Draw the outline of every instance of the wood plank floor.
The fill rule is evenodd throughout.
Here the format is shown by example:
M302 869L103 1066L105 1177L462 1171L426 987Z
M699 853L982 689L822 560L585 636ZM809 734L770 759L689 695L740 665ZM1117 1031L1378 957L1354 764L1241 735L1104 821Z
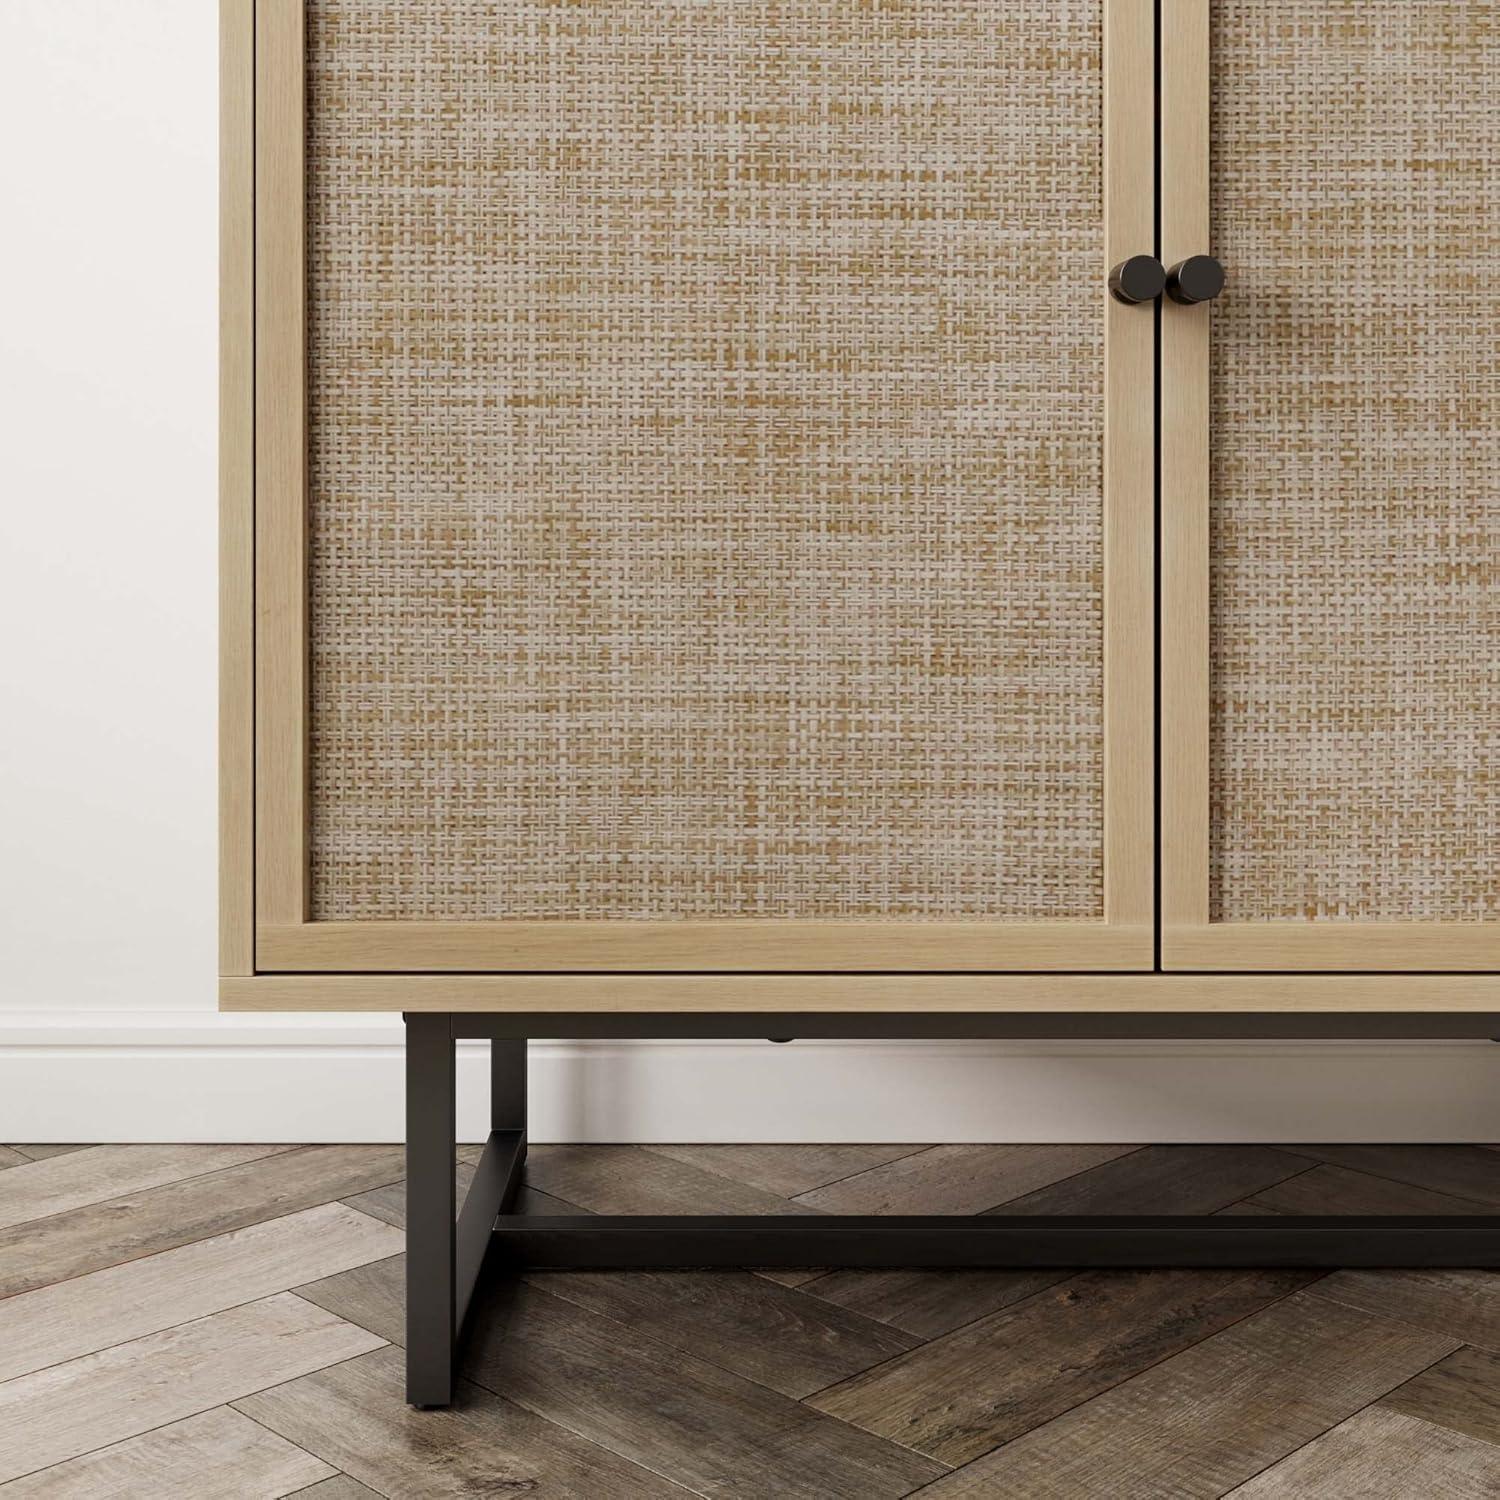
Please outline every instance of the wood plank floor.
M400 1151L392 1147L56 1146L0 1146L0 1497L361 1500L518 1494L598 1500L691 1496L778 1500L877 1500L902 1496L1154 1500L1158 1497L1429 1500L1500 1495L1500 1274L1483 1271L1142 1271L543 1273L481 1292L454 1408L417 1414L402 1402L403 1191ZM1483 1213L1500 1206L1500 1150L1487 1147L911 1146L533 1147L521 1211L548 1213ZM455 1171L465 1187L477 1152L463 1147Z

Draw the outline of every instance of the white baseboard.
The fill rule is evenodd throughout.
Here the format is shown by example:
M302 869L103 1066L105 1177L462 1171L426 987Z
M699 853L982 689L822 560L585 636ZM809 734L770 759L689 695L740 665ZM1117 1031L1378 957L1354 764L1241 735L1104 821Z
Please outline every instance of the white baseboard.
M1500 1141L1500 1050L1488 1042L825 1042L541 1042L530 1045L531 1131L537 1141L1226 1142ZM395 1141L402 1135L402 1028L397 1017L0 1012L0 1141ZM486 1043L465 1043L460 1050L460 1132L468 1140L484 1135Z

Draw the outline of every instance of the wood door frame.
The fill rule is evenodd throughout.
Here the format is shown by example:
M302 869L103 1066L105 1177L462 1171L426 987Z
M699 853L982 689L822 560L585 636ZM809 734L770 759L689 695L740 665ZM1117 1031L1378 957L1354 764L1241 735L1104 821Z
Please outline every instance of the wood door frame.
M224 788L221 800L221 965L226 976L263 971L655 970L1084 972L1150 970L1155 958L1154 381L1154 321L1150 307L1125 307L1106 293L1107 268L1153 244L1155 44L1153 0L1102 0L1103 252L1095 294L1105 315L1103 513L1103 911L1100 919L996 922L737 920L636 923L552 921L314 922L309 919L309 664L304 173L305 44L303 0L221 0L224 295L223 604Z
M1500 922L1383 922L1212 921L1210 915L1210 326L1210 305L1183 307L1164 300L1161 321L1161 848L1162 967L1186 971L1484 971L1500 969ZM1161 246L1165 265L1210 250L1210 0L1161 0Z

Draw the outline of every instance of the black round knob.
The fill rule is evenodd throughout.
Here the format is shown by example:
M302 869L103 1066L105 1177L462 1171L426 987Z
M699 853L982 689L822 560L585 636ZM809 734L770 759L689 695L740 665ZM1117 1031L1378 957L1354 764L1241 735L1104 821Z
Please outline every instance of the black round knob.
M1109 287L1112 294L1119 302L1133 305L1151 302L1161 295L1166 285L1166 273L1160 261L1152 255L1135 255L1117 264L1109 274Z
M1214 257L1207 255L1193 255L1175 264L1166 274L1166 292L1171 299L1181 304L1191 305L1214 300L1222 291L1225 284L1225 274L1222 264Z

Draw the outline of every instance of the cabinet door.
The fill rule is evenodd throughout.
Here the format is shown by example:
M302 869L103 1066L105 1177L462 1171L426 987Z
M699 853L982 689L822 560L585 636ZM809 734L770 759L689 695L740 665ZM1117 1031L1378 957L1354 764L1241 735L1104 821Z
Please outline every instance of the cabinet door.
M1153 952L1152 311L1108 298L1107 267L1152 246L1153 21L1150 0L969 0L522 4L517 0L261 0L257 14L257 965L268 970L1076 970L1150 967Z
M1168 967L1221 969L1500 969L1500 108L1500 4L1354 0L1168 0L1163 17L1163 258L1211 250L1226 263L1227 289L1215 305L1163 311L1164 951Z

